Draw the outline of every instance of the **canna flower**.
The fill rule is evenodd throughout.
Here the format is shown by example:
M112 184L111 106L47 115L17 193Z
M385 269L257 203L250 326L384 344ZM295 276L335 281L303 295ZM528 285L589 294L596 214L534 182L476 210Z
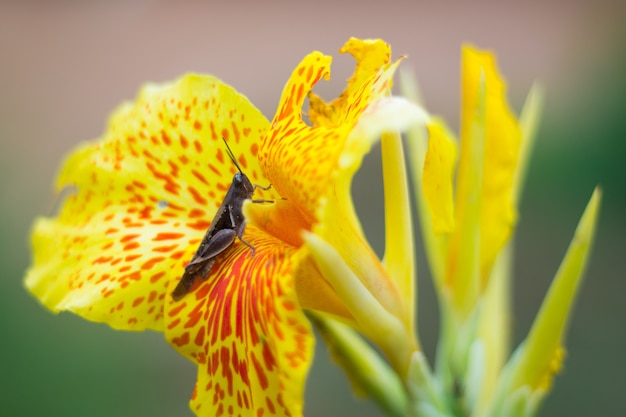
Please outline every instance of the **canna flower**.
M413 409L426 416L533 416L549 390L554 376L560 369L565 350L563 344L568 319L590 249L599 208L600 191L595 191L582 217L571 245L526 340L511 354L509 344L510 287L512 255L512 238L517 217L517 205L541 107L541 91L532 89L519 121L506 101L506 84L498 72L494 54L466 46L462 48L460 146L443 120L432 116L427 126L428 136L416 128L409 133L409 153L415 178L417 200L427 255L439 300L442 322L434 375L422 366L416 366L409 378L408 385L413 395ZM417 102L417 94L410 78L404 78L403 92Z
M112 114L107 131L98 140L80 145L66 159L56 181L56 190L67 194L56 217L36 219L32 233L33 261L25 279L26 286L50 311L70 311L92 321L108 323L113 329L162 331L172 347L198 365L197 382L189 405L198 416L241 415L301 415L305 380L312 359L313 345L311 326L303 311L313 311L325 320L338 320L354 328L379 345L399 374L406 374L412 353L418 349L413 330L412 260L397 250L388 250L384 264L378 259L365 238L350 197L351 180L365 154L383 134L385 147L398 152L399 138L389 134L424 119L424 113L406 100L389 95L392 78L400 60L390 61L390 47L383 42L350 39L341 50L352 54L357 62L355 73L341 97L328 104L309 92L318 81L329 77L331 58L315 51L300 62L285 86L276 115L270 123L246 98L213 76L187 75L170 84L144 86L135 102L123 104ZM256 187L253 198L273 202L243 204L246 225L244 235L219 255L205 278L196 283L182 299L174 300L171 295L211 223L237 171L229 159L222 138L227 142L243 172ZM388 185L404 200L399 209L408 217L408 200L404 182ZM302 120L302 106L308 94L310 99L310 125ZM410 239L405 231L397 231L393 238Z

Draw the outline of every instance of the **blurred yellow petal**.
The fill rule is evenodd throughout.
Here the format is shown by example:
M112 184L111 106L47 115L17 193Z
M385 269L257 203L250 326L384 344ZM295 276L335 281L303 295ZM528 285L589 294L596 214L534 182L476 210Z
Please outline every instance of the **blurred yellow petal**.
M471 123L478 86L477 81L483 75L485 82L485 129L484 162L482 176L482 196L480 226L480 272L484 282L497 254L509 239L516 219L516 210L513 204L512 186L518 163L521 133L518 123L507 102L506 95L506 84L500 75L496 66L495 57L489 52L482 52L466 45L462 51L462 85L463 93L461 123L461 160L459 164L459 180L457 192L457 202L459 213L463 210L461 201L466 197L463 178L469 168L463 150L468 146L467 141L471 140Z
M496 258L485 293L477 338L484 341L485 355L489 360L484 361L485 366L479 396L477 400L476 409L482 411L492 397L497 384L500 373L510 353L511 333L511 291L513 255L513 242L509 242ZM514 202L517 206L525 178L529 160L533 149L544 100L544 91L539 85L535 84L529 93L523 107L520 118L521 142L519 160L519 166L515 174L513 190Z
M447 264L445 285L447 291L451 297L455 312L459 314L462 321L471 314L481 293L480 264L480 250L481 246L480 223L483 195L482 191L483 175L483 166L485 158L486 114L486 87L484 74L479 73L474 81L478 85L472 97L474 101L469 120L462 119L470 126L469 137L465 142L461 142L462 147L457 178L457 186L455 202L456 226L448 244Z
M460 283L461 288L454 288L456 303L463 311L467 311L474 305L479 294L485 290L489 273L497 255L509 239L516 220L513 190L521 138L520 128L506 101L506 86L498 72L492 53L479 51L467 45L462 51L462 85L461 148L455 202L456 230L451 239L447 277L448 283L454 287L453 281ZM468 262L467 245L478 250L478 269ZM484 94L484 120L477 120L477 105L481 94Z
M452 139L452 135L448 130L443 121L439 119L433 119L428 126L429 140L424 162L422 184L425 198L432 217L434 234L450 234L454 229L454 214L453 191L454 171L456 163L456 144Z

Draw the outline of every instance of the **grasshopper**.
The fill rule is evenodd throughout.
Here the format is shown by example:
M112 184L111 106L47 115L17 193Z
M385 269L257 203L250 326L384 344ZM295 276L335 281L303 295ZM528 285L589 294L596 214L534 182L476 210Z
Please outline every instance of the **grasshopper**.
M253 246L243 238L246 222L242 210L244 201L249 199L255 203L272 202L272 200L255 200L251 198L257 188L265 190L270 188L271 184L267 187L252 184L249 179L242 171L225 139L223 139L227 149L228 156L235 165L238 171L234 176L231 184L224 198L194 256L186 267L183 276L172 293L173 300L178 301L184 297L198 280L207 279L218 256L228 249L234 242L236 238L249 247L254 257L255 250Z

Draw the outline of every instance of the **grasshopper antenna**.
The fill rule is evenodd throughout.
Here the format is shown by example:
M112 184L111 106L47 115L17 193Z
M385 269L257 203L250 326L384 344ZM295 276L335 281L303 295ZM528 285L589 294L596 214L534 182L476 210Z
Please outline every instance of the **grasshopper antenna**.
M243 174L242 170L237 161L225 138L222 138L224 142L227 149L227 153L232 162L233 162L239 171L239 172Z

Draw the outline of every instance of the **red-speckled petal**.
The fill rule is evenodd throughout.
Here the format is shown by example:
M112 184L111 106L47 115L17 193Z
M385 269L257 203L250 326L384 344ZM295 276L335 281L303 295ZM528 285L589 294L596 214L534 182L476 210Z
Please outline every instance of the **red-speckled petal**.
M261 231L253 226L248 226L245 237L255 248L254 258L248 247L237 240L228 252L218 258L208 279L178 302L169 300L165 306L166 337L180 352L198 364L198 378L191 402L191 408L199 416L243 415L248 416L301 416L305 377L312 359L313 339L309 324L300 308L294 286L293 273L303 254L295 248Z
M53 311L69 310L91 320L107 322L113 327L128 329L163 329L163 306L168 282L178 280L210 223L232 180L235 168L226 153L222 137L228 140L242 168L253 182L265 183L255 158L260 138L267 129L268 122L245 98L215 78L205 76L189 75L172 84L144 88L135 103L122 105L112 117L109 129L99 141L81 146L66 161L56 183L59 190L68 188L71 193L65 200L57 218L40 218L35 224L33 235L34 260L25 281L31 292Z
M349 53L356 59L356 67L353 75L348 81L345 89L340 96L330 103L326 103L313 92L309 93L310 106L309 111L309 117L313 124L319 126L333 126L341 123L354 104L354 94L360 94L358 90L375 74L382 68L390 62L391 50L390 46L380 39L364 40L354 38L350 38L340 50L340 53Z
M397 65L388 65L376 68L367 65L363 67L359 66L358 76L353 77L341 100L340 114L330 122L309 126L302 119L302 106L307 95L315 84L322 78L329 79L331 58L318 52L310 54L298 65L284 89L281 101L268 133L262 143L259 159L264 173L281 195L298 207L302 216L310 223L314 223L319 200L331 190L330 185L338 168L338 161L344 152L348 136L366 108L388 94L392 75ZM353 53L358 62L369 59L368 49ZM350 48L357 47L360 43L349 42L343 50L352 53Z

